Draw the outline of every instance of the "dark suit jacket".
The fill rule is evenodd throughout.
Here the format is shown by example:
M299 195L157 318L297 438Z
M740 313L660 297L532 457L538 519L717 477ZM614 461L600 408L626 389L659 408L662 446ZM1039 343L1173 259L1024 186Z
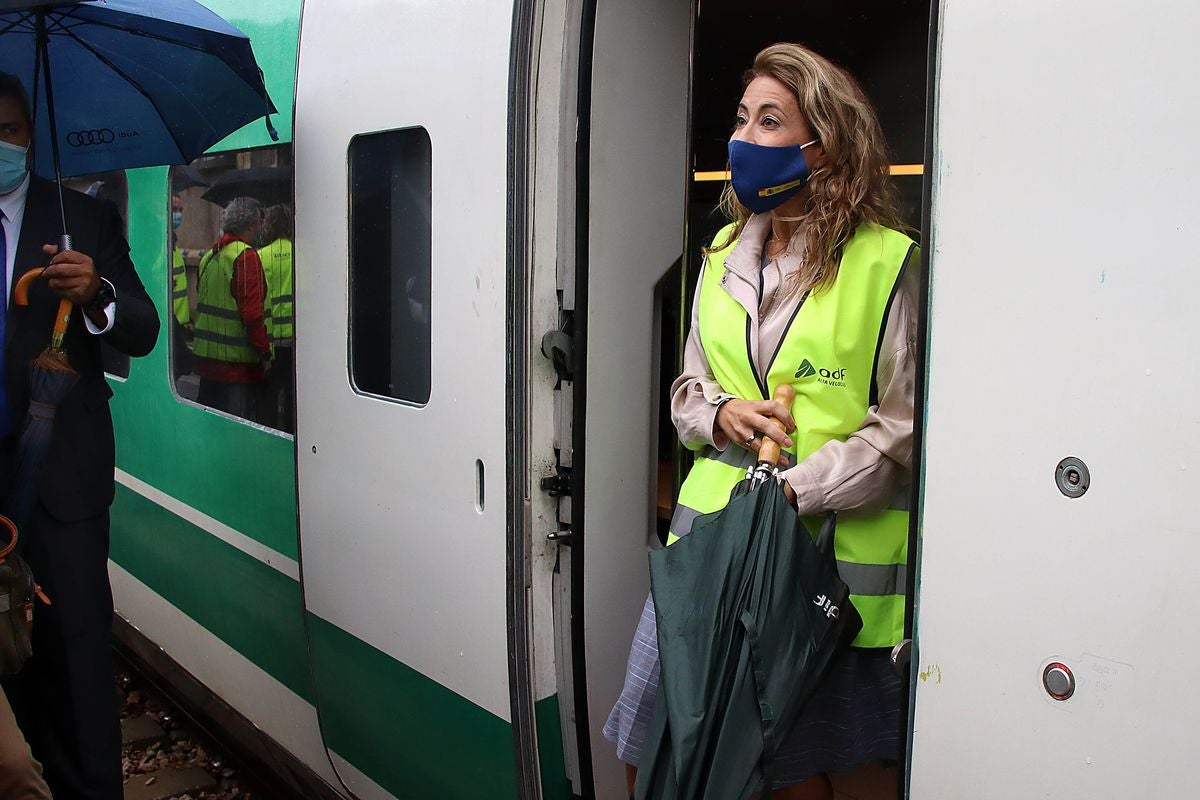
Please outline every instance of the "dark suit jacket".
M74 249L92 257L99 275L114 284L117 308L115 325L100 337L86 330L81 309L75 309L64 339L64 348L73 367L80 373L80 380L58 407L50 446L44 465L40 499L53 516L67 522L95 516L107 509L113 499L114 441L108 399L113 394L102 372L101 339L130 356L144 356L154 347L159 327L158 314L135 271L118 212L113 205L70 190L63 191L67 224L74 241ZM29 364L48 344L59 300L40 279L30 291L28 308L10 305L6 324L4 372L14 430L24 421L29 401ZM30 183L14 265L14 283L27 270L49 264L41 249L44 244L57 244L62 227L56 184L34 177Z

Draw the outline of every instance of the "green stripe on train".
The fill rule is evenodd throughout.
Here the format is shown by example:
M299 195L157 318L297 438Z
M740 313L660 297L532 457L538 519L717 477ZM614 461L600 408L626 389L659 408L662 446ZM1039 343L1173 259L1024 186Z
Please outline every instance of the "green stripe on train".
M539 748L540 773L544 800L569 800L572 796L571 786L567 777L562 745L563 741L558 700L557 695L552 695L535 703L535 722L537 730Z
M510 724L310 612L308 618L313 669L317 681L322 730L326 745L397 797L410 797L417 787L428 796L474 800L481 797L516 798L517 791Z
M129 573L309 703L314 701L304 636L301 592L298 582L119 484L112 510L111 558Z

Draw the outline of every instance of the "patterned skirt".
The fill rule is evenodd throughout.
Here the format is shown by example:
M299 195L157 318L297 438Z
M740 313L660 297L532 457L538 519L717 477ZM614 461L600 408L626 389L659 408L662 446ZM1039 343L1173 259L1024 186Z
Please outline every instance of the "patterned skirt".
M889 650L846 648L837 656L795 726L782 743L776 760L774 787L796 784L817 773L850 772L870 762L896 763L901 759L904 740L901 732L902 720L903 683L891 667ZM624 687L603 728L603 736L616 745L618 758L627 764L639 765L657 695L660 671L653 599L647 598L630 650Z

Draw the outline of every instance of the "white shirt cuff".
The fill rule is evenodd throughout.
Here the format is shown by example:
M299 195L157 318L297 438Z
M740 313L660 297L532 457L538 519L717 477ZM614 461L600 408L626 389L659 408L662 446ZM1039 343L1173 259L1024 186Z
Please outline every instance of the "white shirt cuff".
M103 309L107 322L103 328L99 328L85 312L83 315L84 322L87 329L91 334L100 335L108 332L113 327L115 320L116 304L115 300L107 304ZM106 278L99 278L112 288L115 295L115 288Z

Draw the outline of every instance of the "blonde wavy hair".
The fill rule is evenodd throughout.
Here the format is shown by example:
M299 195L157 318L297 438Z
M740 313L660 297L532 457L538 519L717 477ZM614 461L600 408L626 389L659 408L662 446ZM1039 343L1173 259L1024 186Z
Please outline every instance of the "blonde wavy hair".
M791 288L825 290L834 282L845 245L862 222L893 228L906 229L899 212L899 196L889 176L890 161L883 133L874 110L857 82L844 70L801 44L777 43L760 51L744 77L744 86L759 76L770 76L787 86L824 150L824 163L812 172L807 186L808 197L803 214L806 259ZM752 213L738 201L731 184L724 185L719 207L736 225L723 243L715 243L709 251L721 250L738 238Z

